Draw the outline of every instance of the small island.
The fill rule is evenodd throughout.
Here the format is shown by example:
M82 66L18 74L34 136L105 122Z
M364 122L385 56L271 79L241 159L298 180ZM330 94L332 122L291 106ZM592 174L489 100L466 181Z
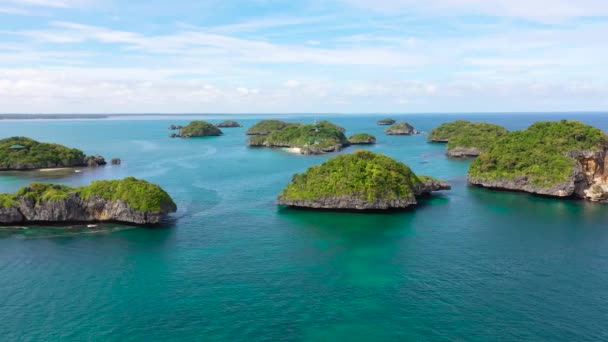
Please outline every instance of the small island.
M13 137L0 140L0 171L20 171L53 168L80 167L92 167L106 165L106 161L103 157L98 155L92 156L87 156L80 150L57 144L39 142L35 140L25 137Z
M392 125L396 123L396 120L395 120L391 118L385 118L380 120L376 123L379 125Z
M357 133L355 134L354 134L348 138L348 143L352 145L365 145L374 144L376 143L376 139L373 135L365 133Z
M608 136L600 129L572 120L563 120L558 122L537 122L525 130L508 133L471 163L468 174L468 180L470 184L496 189L519 191L554 197L571 197L587 199L593 201L608 201L608 172L606 156L608 149Z
M275 130L266 135L258 134L249 138L247 144L252 147L281 147L288 148L293 152L307 155L316 154L321 154L331 152L339 151L344 147L349 145L348 141L343 132L343 128L327 121L322 121L315 124L296 124L278 125L274 122L272 127L284 127ZM269 128L267 127L262 131L266 132Z
M231 120L226 120L217 124L216 126L220 128L234 128L243 127L237 121Z
M426 195L434 191L451 189L450 185L445 182L429 177L415 175L408 166L389 157L384 155L362 150L358 150L351 154L341 155L331 159L318 166L311 167L305 173L294 175L290 184L282 191L277 200L277 204L291 207L304 208L343 210L381 210L402 209L414 206L418 203L416 197Z
M0 194L0 224L6 225L40 223L54 224L110 221L143 225L151 225L160 223L165 216L178 210L176 205L168 194L159 186L130 176L122 180L96 181L87 186L77 187L40 183L33 183L12 194Z
M498 125L480 122L471 122L464 120L456 120L456 121L445 123L432 130L427 139L431 142L447 143L447 154L451 157L473 157L477 156L501 137L505 136L509 132L503 127Z
M400 122L393 125L385 130L385 133L389 135L409 135L420 134L420 132L416 130L413 126L406 122Z
M193 137L218 136L224 134L219 128L212 124L205 121L192 121L187 125L183 127L179 130L179 133L172 137L190 138Z
M297 125L298 124L288 123L283 121L277 120L263 120L250 127L246 132L247 135L267 135L275 131L283 129L289 126Z

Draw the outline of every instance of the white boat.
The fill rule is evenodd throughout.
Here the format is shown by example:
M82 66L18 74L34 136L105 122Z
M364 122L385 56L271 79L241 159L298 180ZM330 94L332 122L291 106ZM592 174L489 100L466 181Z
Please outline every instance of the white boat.
M94 228L98 226L94 224L93 224L89 224L88 223L87 228Z

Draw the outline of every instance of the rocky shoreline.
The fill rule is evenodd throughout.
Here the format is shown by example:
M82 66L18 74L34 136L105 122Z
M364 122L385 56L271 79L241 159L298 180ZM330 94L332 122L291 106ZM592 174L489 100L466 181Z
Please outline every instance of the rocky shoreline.
M281 205L298 208L323 209L332 210L376 210L380 211L387 210L396 210L409 208L418 204L416 196L423 196L428 195L433 191L451 190L451 186L445 182L435 180L431 180L418 185L415 189L414 193L410 196L394 199L376 199L371 201L360 198L358 195L347 195L323 197L312 200L294 199L289 199L279 198L276 203Z
M276 203L285 206L299 208L337 210L395 210L408 208L417 204L416 196L425 196L435 191L450 190L451 186L445 182L428 176L416 176L407 165L384 155L364 150L359 150L351 154L346 154L335 157L317 166L310 167L305 173L294 175L290 184L286 186L278 197Z
M16 194L0 194L0 225L8 225L38 223L50 223L55 224L93 222L117 222L141 225L152 225L160 223L165 216L176 211L177 207L166 192L156 185L132 178L127 178L121 181L96 181L90 187L72 188L60 185L36 183L21 189ZM116 198L116 193L121 191L133 192L126 195L122 198Z

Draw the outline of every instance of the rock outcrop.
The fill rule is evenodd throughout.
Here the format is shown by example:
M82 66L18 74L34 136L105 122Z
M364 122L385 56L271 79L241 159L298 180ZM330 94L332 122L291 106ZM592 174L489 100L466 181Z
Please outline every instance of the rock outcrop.
M401 122L396 124L395 124L385 130L385 133L389 135L409 135L420 134L420 132L416 130L413 126L406 122Z
M305 173L294 175L291 183L282 191L277 200L277 204L293 207L320 209L349 210L380 210L403 209L418 204L416 197L429 194L434 191L447 190L451 188L449 184L433 178L424 176L417 176L404 164L380 154L359 150L352 154L335 157L318 166L311 167Z
M458 146L447 150L447 155L450 157L458 158L469 157L475 157L479 155L482 151L480 148L470 147L464 147Z
M176 211L176 205L167 193L156 185L133 178L127 178L119 181L97 181L86 187L74 188L59 185L35 183L21 189L16 194L0 194L0 224L8 225L34 223L51 223L56 224L67 223L111 221L144 225L158 224L168 214Z
M122 161L121 160L120 158L115 158L111 159L111 164L114 165L120 165Z
M470 184L496 189L518 191L554 197L573 197L596 201L608 201L608 161L606 157L608 150L608 137L600 130L576 121L562 121L558 122L540 122L523 131L513 132L487 151L482 153L470 166L468 178Z
M107 164L107 161L106 163L105 158L99 155L94 155L96 156L88 156L85 158L85 162L87 166L92 167L102 166Z

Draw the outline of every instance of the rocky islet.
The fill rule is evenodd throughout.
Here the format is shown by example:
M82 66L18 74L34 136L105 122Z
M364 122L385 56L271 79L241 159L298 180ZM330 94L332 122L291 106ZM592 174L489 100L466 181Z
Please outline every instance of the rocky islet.
M157 185L131 177L120 180L96 181L87 186L79 187L70 187L63 185L40 183L33 183L12 194L0 194L0 224L56 223L99 222L109 221L145 225L159 224L165 216L176 211L177 207L169 195Z
M389 157L384 155L362 150L358 150L353 153L337 156L317 166L313 166L303 173L294 175L291 182L286 186L277 199L277 204L291 207L302 208L341 210L387 210L404 209L418 204L417 197L426 195L434 191L451 189L450 185L440 180L430 177L415 175L408 166Z

